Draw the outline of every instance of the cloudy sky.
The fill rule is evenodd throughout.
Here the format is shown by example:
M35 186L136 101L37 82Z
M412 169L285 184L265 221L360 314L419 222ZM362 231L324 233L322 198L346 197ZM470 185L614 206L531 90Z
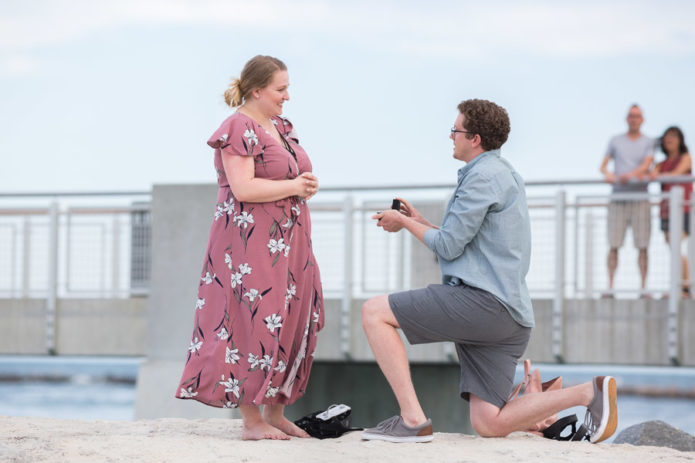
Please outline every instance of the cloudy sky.
M231 78L238 75L247 59L259 53L280 57L289 66L291 99L284 112L294 123L323 185L453 183L459 163L452 159L448 131L455 119L457 102L469 98L492 99L509 110L513 128L503 153L527 180L595 178L609 137L625 130L624 116L630 103L639 102L645 110L645 133L659 136L668 125L681 125L690 144L695 144L695 119L690 111L695 105L695 1L491 1L338 1L127 0L1 0L0 15L0 192L99 190L146 190L156 183L194 183L215 181L211 151L204 142L230 112L220 96Z

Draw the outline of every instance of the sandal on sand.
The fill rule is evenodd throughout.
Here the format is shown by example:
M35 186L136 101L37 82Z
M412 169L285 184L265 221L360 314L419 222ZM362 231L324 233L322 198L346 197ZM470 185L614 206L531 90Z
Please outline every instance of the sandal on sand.
M562 441L579 441L586 440L588 433L588 429L582 424L577 428L576 426L578 419L576 415L568 415L558 420L546 429L542 431L543 437L550 439ZM564 432L569 429L569 432Z

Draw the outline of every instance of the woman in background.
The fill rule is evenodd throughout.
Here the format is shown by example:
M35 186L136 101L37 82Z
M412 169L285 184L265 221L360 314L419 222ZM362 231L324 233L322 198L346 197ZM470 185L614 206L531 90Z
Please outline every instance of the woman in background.
M656 165L650 175L651 179L677 176L690 175L692 162L685 143L683 133L680 128L673 126L666 129L661 139L661 150L666 154L667 158ZM690 217L690 208L689 203L693 188L692 181L687 183L661 183L662 192L668 192L675 185L682 186L684 190L684 202L683 233L683 240L689 235ZM669 243L669 202L667 197L661 201L660 209L661 229L665 235L666 242ZM690 290L688 266L686 257L682 255L682 297L690 297Z

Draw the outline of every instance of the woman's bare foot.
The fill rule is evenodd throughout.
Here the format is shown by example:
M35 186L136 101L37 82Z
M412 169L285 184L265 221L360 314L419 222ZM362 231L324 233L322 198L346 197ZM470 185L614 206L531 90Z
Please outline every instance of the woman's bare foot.
M311 436L303 430L287 419L283 416L277 417L264 417L264 418L269 425L273 426L279 430L287 435L296 437L305 438L310 438Z
M249 424L245 423L244 424L242 435L242 440L260 440L264 439L279 440L286 440L290 439L290 436L283 432L279 428L261 420Z

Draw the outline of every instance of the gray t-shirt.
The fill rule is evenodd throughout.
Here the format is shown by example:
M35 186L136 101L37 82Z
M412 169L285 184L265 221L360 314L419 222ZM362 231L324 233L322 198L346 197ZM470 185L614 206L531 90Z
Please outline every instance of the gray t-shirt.
M655 141L651 138L641 134L639 138L632 140L626 134L622 134L613 137L610 141L605 155L611 157L614 163L614 171L616 175L627 173L637 168L644 160L648 156L653 156ZM613 188L613 192L646 192L648 185L615 184Z

